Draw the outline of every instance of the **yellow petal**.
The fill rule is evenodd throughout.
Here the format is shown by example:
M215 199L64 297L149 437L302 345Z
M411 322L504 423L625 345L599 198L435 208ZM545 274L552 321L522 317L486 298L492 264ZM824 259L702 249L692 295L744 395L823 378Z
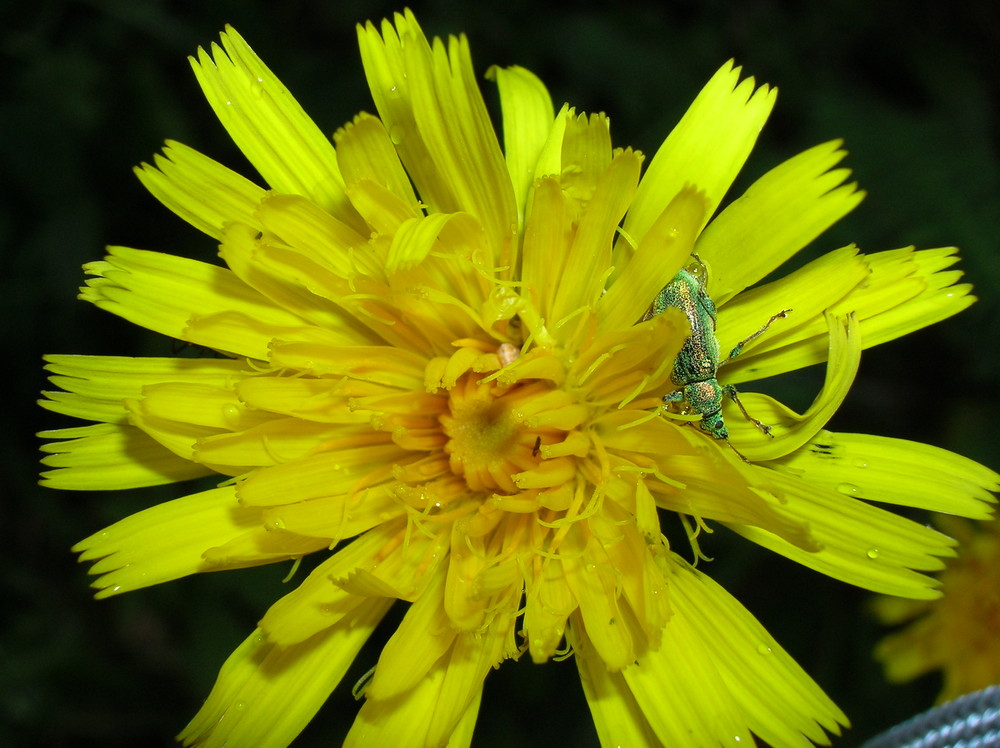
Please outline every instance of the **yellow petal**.
M977 519L988 519L992 514L996 500L990 492L1000 490L1000 477L993 471L973 461L943 449L911 441L870 435L834 433L825 430L818 433L807 446L768 464L772 468L798 476L812 484L858 498L959 515Z
M770 746L810 748L812 743L830 744L824 731L840 734L840 725L849 725L846 717L744 607L709 577L697 571L675 556L668 581L671 604L676 616L668 623L664 636L666 641L675 622L685 621L693 632L688 641L690 657L714 664L729 700L742 715L741 722ZM690 676L689 690L700 696L703 682L689 671L679 670L667 674L668 678Z
M644 711L637 702L622 673L610 671L587 637L585 628L577 622L567 631L567 637L574 650L580 678L601 746L607 748L622 746L656 746L661 744Z
M281 648L266 640L260 630L255 631L226 661L210 694L202 708L177 738L185 744L214 748L243 745L287 745L299 734L344 676L359 651L391 605L391 600L373 599L364 602L338 624L297 645Z
M338 582L358 570L374 568L379 561L379 554L399 533L399 524L387 523L349 542L322 562L293 590L272 605L261 620L259 626L269 641L283 648L299 644L325 629L337 624L354 611L366 599L345 590Z
M542 176L536 169L541 151L548 139L553 125L554 113L552 101L546 88L539 78L529 71L519 66L502 67L494 66L487 70L486 77L496 82L500 97L505 154L508 172L512 181L518 213L519 228L523 227L529 192L536 178Z
M451 623L443 604L443 594L445 583L445 573L437 573L431 583L409 608L402 621L383 648L374 675L365 692L367 699L385 700L406 692L417 685L437 662L451 647L459 632Z
M566 132L572 120L577 116L575 109L564 103L557 114L546 139L539 152L537 164L535 168L536 179L548 176L560 177L563 173L563 147ZM527 206L531 205L531 190L529 188ZM527 222L530 214L530 206L525 215Z
M799 518L789 516L773 505L760 499L759 490L767 486L766 478L758 470L748 469L735 455L726 461L708 461L704 455L692 456L672 455L659 459L660 472L676 482L683 490L669 492L663 491L663 486L652 485L663 493L656 494L656 503L660 508L701 519L712 519L717 521L764 528L788 542L808 551L820 548L810 531L810 527ZM674 427L675 432L688 432L692 430ZM717 450L728 457L729 450ZM650 439L651 446L660 443ZM699 440L704 441L703 437L695 435Z
M234 487L228 486L198 493L153 506L128 517L76 544L72 549L80 554L80 561L96 561L89 573L102 575L91 585L98 589L95 596L101 598L149 586L195 573L210 570L202 557L206 549L239 535L260 522L260 509L243 509L236 503Z
M501 659L512 619L503 618L505 626L496 621L484 632L459 634L449 651L439 659L430 672L407 693L405 698L394 698L386 700L367 699L344 742L345 747L384 745L402 748L445 745L458 725L468 719L467 710L479 697L485 676Z
M336 132L333 138L338 147L338 161L347 187L361 181L371 181L383 187L409 207L415 216L421 213L420 205L409 179L400 161L390 137L381 120L365 113L356 116L354 120Z
M395 27L384 21L381 37L373 24L357 28L363 63L379 114L422 198L432 212L468 211L484 225L496 265L509 265L517 223L514 193L493 128L474 75L467 39L450 37L447 47L438 38L430 46L412 13L408 11L395 15Z
M642 180L625 223L625 231L636 240L640 240L673 197L689 184L705 192L708 208L705 219L717 208L748 156L775 102L776 90L765 85L756 89L753 77L739 81L741 69L729 61L711 78L654 156Z
M772 470L767 478L772 496L760 490L761 497L772 502L778 511L808 524L811 534L821 546L820 550L811 552L794 546L766 530L746 525L727 524L738 534L810 568L854 585L885 594L922 599L931 599L940 595L936 588L939 582L917 571L934 571L944 567L941 557L954 556L954 541L935 530L832 490L816 487L796 477Z
M344 494L265 509L263 521L292 532L322 539L339 540L356 535L384 522L388 522L405 513L406 509L387 486L379 486L354 494Z
M180 457L204 464L223 474L234 475L244 472L248 466L242 465L234 469L238 463L215 463L211 460L203 461L196 459L195 452L199 440L218 434L220 429L197 425L153 415L146 410L144 400L125 400L125 405L129 412L129 419L131 423L169 450Z
M71 392L51 391L43 391L44 400L38 400L38 405L50 411L85 420L122 424L127 420L127 412L124 407L121 399L105 399L97 397L90 397ZM53 376L48 378L52 384L68 389L72 387L67 377Z
M613 155L609 119L602 113L593 114L577 113L571 109L567 112L562 133L559 176L562 187L571 200L582 207L586 207L612 161ZM635 184L629 187L629 195L634 194Z
M452 523L450 549L443 604L451 625L463 631L476 631L483 623L489 601L477 588L480 577L491 561L484 546L484 537L474 533L476 518L459 520Z
M373 342L376 337L367 334L336 300L349 291L348 281L326 267L315 264L313 255L307 259L295 249L290 249L269 235L265 236L251 227L240 223L230 223L223 233L220 255L242 281L272 301L275 307L285 309L324 331L329 339L347 342ZM314 246L324 246L324 260L332 260L340 254L338 244L320 230L310 236ZM270 220L270 212L277 200L267 199L258 214L264 224ZM244 318L244 327L253 328L253 320ZM283 210L289 204L285 202L281 209L286 216L293 210ZM358 247L365 243L358 238Z
M821 430L845 400L858 369L863 342L859 333L859 325L853 315L838 319L828 312L826 319L829 330L829 348L827 369L823 388L805 413L800 415L770 397L753 393L745 393L740 396L741 402L748 412L771 429L769 437L743 415L733 403L728 403L724 410L732 442L745 457L753 461L776 459L799 449Z
M852 313L859 322L863 348L871 347L946 318L966 308L974 302L969 284L954 285L961 273L946 269L957 260L954 247L915 251L912 247L863 256L837 267L833 259L854 251L848 247L811 263L799 272L751 291L723 308L719 313L720 343L735 344L742 332L784 308L792 308L787 318L774 323L779 326L757 339L747 352L725 366L726 381L738 382L767 377L823 361L825 357L826 326L820 313L826 310L837 315ZM857 260L863 260L869 268L869 275L851 288L851 283L860 276ZM819 306L838 294L842 297L828 306Z
M356 209L361 214L372 231L372 247L380 247L379 237L392 237L400 225L406 221L421 217L423 213L419 206L415 207L397 196L377 182L370 180L353 181L348 188L348 195ZM431 214L437 216L443 214Z
M192 317L184 333L185 339L192 344L236 356L241 356L262 361L273 358L271 354L280 346L294 343L319 345L327 347L344 344L354 344L358 340L350 335L356 331L343 324L339 329L308 325L284 326L265 323L238 312L220 312L202 317Z
M222 48L213 43L211 56L202 49L198 50L198 59L190 58L192 67L205 95L220 121L237 145L273 189L284 193L304 195L341 220L360 228L362 224L347 199L333 146L288 91L232 27L228 26L221 36Z
M264 323L282 325L302 325L302 319L281 309L246 285L229 270L206 263L171 255L122 247L109 247L109 255L102 261L89 263L84 267L88 273L99 277L87 281L87 285L81 289L81 298L141 326L178 339L184 339L184 332L189 320L195 312L207 315L215 312L237 311Z
M828 253L780 279L780 286L769 284L742 293L719 310L717 336L722 354L726 355L739 343L755 333L774 315L787 310L787 316L773 321L767 331L744 347L738 357L724 363L722 375L727 383L737 384L800 368L826 360L829 343L829 332L824 313L850 294L856 288L870 278L871 272L865 257L852 245Z
M873 254L866 257L873 272L869 282L856 289L836 307L835 311L854 310L860 319L866 347L892 340L951 316L969 307L976 299L971 293L971 284L956 284L963 273L947 269L958 261L957 249L953 247L919 250L907 247Z
M127 411L121 404L123 399L139 397L146 385L159 382L173 382L222 386L250 373L246 362L222 359L204 359L63 355L48 355L43 358L47 361L46 369L54 374L49 380L80 399L76 402L96 408L115 407L120 413L113 418L92 420L122 421ZM74 412L69 414L84 418L85 416ZM66 412L59 408L53 407L58 412Z
M370 382L397 388L402 391L419 389L423 382L423 370L426 360L421 354L393 346L355 346L333 345L323 343L289 342L272 345L271 361L278 367L286 367L318 376L348 376Z
M220 387L202 383L161 382L144 387L142 395L142 411L146 417L178 421L193 425L226 430L242 430L273 420L274 415L246 408L237 396L232 386Z
M853 184L841 185L850 173L847 169L832 169L847 153L839 149L840 141L833 141L812 148L782 163L759 179L707 226L696 247L699 256L714 269L711 293L717 305L723 305L728 299L767 275L854 208L864 196Z
M668 581L668 594L673 614L663 630L660 647L639 658L638 662L622 670L622 676L657 736L665 746L735 744L753 745L743 718L720 672L716 659L709 651L722 643L705 638L704 622L685 611L674 609L673 574Z
M55 469L42 472L42 484L54 488L73 490L114 490L159 485L192 479L212 474L212 470L175 454L138 429L131 426L101 423L89 426L40 432L43 438L57 440L42 445L40 449L48 454L41 462Z
M262 201L257 216L264 229L277 235L283 243L297 250L317 265L345 280L353 279L358 273L378 277L383 273L378 259L368 256L368 235L357 230L325 212L319 205L298 195L275 194Z
M558 284L551 312L552 317L557 323L581 307L594 308L603 293L605 282L605 272L610 263L612 243L617 232L619 222L627 209L638 179L641 159L635 151L627 150L618 154L598 179L585 211L582 216L564 261L564 271Z
M658 535L651 538L642 536L635 523L632 512L614 502L608 502L605 511L598 513L588 519L589 530L601 541L606 555L606 562L619 571L620 595L648 640L650 650L659 647L663 628L670 615L667 588L661 566L666 550L666 544Z
M533 581L527 584L524 619L524 628L532 660L539 664L548 660L554 655L564 636L569 616L577 607L576 601L567 583L562 563L558 558L546 558L541 561L541 569Z
M558 179L551 177L544 177L537 181L532 192L529 211L532 216L525 228L522 252L523 261L522 280L524 291L540 318L540 322L550 327L555 324L551 311L572 237L571 214ZM535 326L532 333L539 337L540 330Z
M598 654L609 669L620 670L636 660L637 648L645 639L627 607L619 602L617 571L609 562L600 541L594 537L585 542L578 538L579 533L570 532L560 549L565 553L563 564L567 582L579 606L579 615Z
M221 238L224 224L236 220L256 227L253 217L255 209L265 195L265 191L245 178L193 149L174 141L167 141L163 154L154 156L154 166L144 163L135 169L135 173L150 193L173 212L199 230L216 239Z
M210 433L197 444L199 459L209 463L263 467L301 459L319 451L318 446L328 442L334 445L346 443L332 441L337 439L351 441L351 437L363 434L370 435L370 428L354 427L345 428L337 424L312 423L294 418L276 418L240 432ZM382 437L386 443L388 438Z
M476 691L471 701L450 736L446 748L469 748L471 745L477 720L483 693L481 689Z
M237 569L291 560L297 560L307 555L329 547L331 543L331 538L318 538L284 531L272 522L268 521L265 511L258 525L219 545L207 549L203 555L206 562L206 570L213 571L228 569Z
M324 453L258 470L237 485L237 494L242 504L260 506L276 506L339 494L347 494L371 474L373 466L391 464L396 460L404 461L407 456L393 444L384 443L350 449L337 450L336 455Z
M602 330L616 329L630 326L642 317L659 291L670 282L692 254L698 229L703 223L707 208L704 194L686 186L669 203L647 232L630 258L622 255L619 260L624 266L597 304ZM619 256L618 245L614 255Z

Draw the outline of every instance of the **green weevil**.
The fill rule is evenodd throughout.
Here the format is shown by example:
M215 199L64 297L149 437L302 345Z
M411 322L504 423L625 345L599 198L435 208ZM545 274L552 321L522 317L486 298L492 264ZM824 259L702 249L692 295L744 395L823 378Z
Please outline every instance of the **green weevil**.
M746 345L765 332L775 320L786 317L791 310L785 309L772 316L760 329L736 345L725 359L720 360L720 351L716 333L716 307L707 291L707 269L696 255L692 255L692 261L675 276L657 295L643 319L649 319L669 308L679 309L688 319L690 331L675 359L671 380L676 389L663 397L663 403L680 406L682 412L700 414L700 428L717 440L729 441L729 432L722 413L723 397L729 397L737 405L744 417L765 434L771 436L771 428L749 415L740 401L735 386L720 384L717 377L719 368L740 355Z

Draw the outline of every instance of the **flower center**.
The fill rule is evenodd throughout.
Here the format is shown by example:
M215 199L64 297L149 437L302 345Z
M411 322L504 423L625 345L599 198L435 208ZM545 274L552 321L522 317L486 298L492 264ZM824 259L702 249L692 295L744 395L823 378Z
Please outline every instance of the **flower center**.
M519 491L513 476L539 464L542 433L528 426L521 405L548 388L537 383L502 386L493 381L482 382L484 375L468 371L449 392L449 412L440 418L443 429L448 438L445 448L453 473L464 478L469 488L475 491L489 491L512 494Z

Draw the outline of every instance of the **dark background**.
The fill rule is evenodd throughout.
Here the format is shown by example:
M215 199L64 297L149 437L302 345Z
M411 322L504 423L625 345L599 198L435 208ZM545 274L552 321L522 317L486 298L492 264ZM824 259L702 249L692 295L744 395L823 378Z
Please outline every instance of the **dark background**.
M14 1L0 9L0 254L0 311L8 384L2 442L0 677L0 744L14 746L165 745L197 710L224 659L278 595L288 566L202 576L104 601L91 600L85 572L68 551L71 544L136 509L183 494L182 486L115 494L57 492L37 488L37 430L71 424L36 407L43 352L171 355L171 344L74 299L85 261L99 258L108 242L209 259L216 248L146 194L130 170L173 137L253 177L201 96L185 58L232 22L327 133L371 105L357 53L354 24L402 8L374 2L98 0ZM959 317L866 353L854 392L831 427L928 441L1000 468L996 447L1000 198L998 162L998 12L993 1L940 3L856 0L809 3L782 1L575 4L572 8L517 0L477 4L442 0L412 4L428 35L468 32L478 72L493 64L523 64L542 76L556 101L611 114L613 141L652 153L705 81L727 59L734 56L750 74L780 87L779 102L736 190L782 160L816 143L843 136L851 153L847 163L869 195L858 209L807 250L806 257L855 241L865 250L956 244L981 301ZM869 596L719 533L702 545L717 561L706 567L755 613L852 718L856 728L835 745L850 746L930 704L939 684L934 676L904 687L886 686L869 653L881 630L865 609ZM574 666L569 663L508 663L488 679L477 745L597 745ZM349 687L375 660L369 651L296 744L338 745L356 710ZM776 384L773 392L799 408L806 406L823 376L820 370Z

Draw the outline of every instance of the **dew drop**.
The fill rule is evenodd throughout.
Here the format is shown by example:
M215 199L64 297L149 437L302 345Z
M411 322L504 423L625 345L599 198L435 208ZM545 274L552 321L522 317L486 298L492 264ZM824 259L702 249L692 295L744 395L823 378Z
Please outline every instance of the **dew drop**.
M284 529L285 525L284 521L280 518L276 518L271 520L266 523L265 528L268 531L279 531Z
M844 483L838 484L837 490L842 493L848 495L858 495L861 490L857 485L850 483Z
M242 701L236 701L233 706L235 710L240 712L245 711L247 706L246 702Z
M880 550L876 547L871 547L866 553L867 557L873 560L878 558L880 554Z
M771 647L764 643L760 643L757 647L757 653L764 656L768 656L772 654L772 650Z
M861 469L866 469L869 465L867 461L862 459L858 459L853 462L854 467Z
M400 145L403 141L405 132L402 126L397 124L390 127L389 132L390 141L395 145Z

